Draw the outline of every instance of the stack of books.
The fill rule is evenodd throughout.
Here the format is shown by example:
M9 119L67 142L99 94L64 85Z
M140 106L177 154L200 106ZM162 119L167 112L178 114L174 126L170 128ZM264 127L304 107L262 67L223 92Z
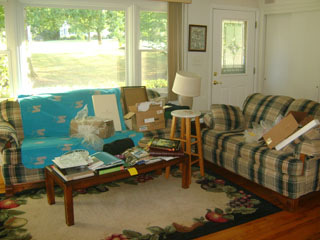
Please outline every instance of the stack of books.
M69 181L84 178L94 176L94 171L89 169L87 166L82 166L67 168L61 168L58 166L54 164L55 165L51 165L51 168L62 177L65 181Z
M163 138L153 138L149 144L149 155L152 156L184 156L184 152L181 146L180 145L180 141L171 139Z
M91 161L88 166L88 168L95 171L98 175L102 175L104 174L122 170L126 169L125 168L124 164L126 163L121 159L106 152L96 152L90 156L91 160Z
M58 157L53 160L53 165L50 167L66 181L69 181L88 177L96 175L101 175L112 172L123 170L125 169L123 160L116 157L108 153L104 152L97 152L87 157L84 162L83 159L76 160L71 158L69 159Z

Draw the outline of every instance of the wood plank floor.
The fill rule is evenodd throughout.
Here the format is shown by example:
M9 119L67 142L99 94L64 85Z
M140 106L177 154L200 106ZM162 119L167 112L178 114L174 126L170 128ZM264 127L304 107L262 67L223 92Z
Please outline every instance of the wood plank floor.
M1 166L0 167L0 194L4 194L5 192L4 180L2 174L1 175L2 171Z
M200 240L261 240L290 240L320 240L320 195L302 202L302 206L293 212L283 211L241 225L209 235L197 239ZM233 179L233 176L222 174L223 175L232 181L245 188L253 192L276 205L279 204L272 194L264 189L257 186L257 184L253 184L249 181L245 179ZM210 169L220 174L222 173L214 170L215 169Z

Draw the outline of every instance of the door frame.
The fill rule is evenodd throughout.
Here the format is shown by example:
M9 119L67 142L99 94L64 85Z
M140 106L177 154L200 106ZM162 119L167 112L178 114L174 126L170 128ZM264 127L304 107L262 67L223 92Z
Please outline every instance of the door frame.
M257 8L237 7L215 4L214 3L211 7L210 16L210 26L211 24L210 30L211 32L209 36L207 50L209 51L210 73L210 77L208 80L207 84L208 94L207 109L211 109L212 90L213 72L214 74L213 65L213 28L214 10L239 11L247 11L254 12L255 14L255 20L257 24L255 34L254 57L254 66L255 72L253 82L253 91L256 92L260 89L258 89L259 85L258 82L259 72L258 68L259 64L259 44L260 28L260 24L259 20L260 16L259 9Z

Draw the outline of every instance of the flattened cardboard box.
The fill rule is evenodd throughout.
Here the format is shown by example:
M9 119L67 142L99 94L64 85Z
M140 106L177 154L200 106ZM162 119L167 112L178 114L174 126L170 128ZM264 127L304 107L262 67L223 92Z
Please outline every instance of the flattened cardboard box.
M311 116L304 112L289 112L287 116L286 116L276 125L266 133L263 136L263 138L270 149L274 148L274 147L286 138L295 132L301 124L303 126L309 122L313 119Z
M138 112L138 110L136 106L129 106L129 110L130 112L124 116L126 123L127 121L127 126L132 124L132 129L140 132L156 130L165 128L164 110L163 109L160 105L155 104L151 104L148 111L142 112ZM131 123L130 122L131 119Z
M72 119L70 123L70 135L77 134L78 132L79 125L90 125L96 128L97 129L95 133L101 138L107 138L113 136L115 132L113 121L114 120L103 120L91 119L89 118L85 120L78 120Z

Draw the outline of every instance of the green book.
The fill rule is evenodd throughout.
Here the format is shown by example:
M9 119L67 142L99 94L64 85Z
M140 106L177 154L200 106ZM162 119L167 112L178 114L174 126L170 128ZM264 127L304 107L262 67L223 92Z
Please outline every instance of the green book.
M180 148L180 141L171 139L164 138L160 138L154 137L156 138L153 138L150 144L150 149L160 149L170 151L178 151Z
M103 162L103 164L95 168L95 170L99 170L107 168L112 168L116 166L124 165L125 162L123 160L116 157L106 152L97 152L91 155L92 158L96 158L101 161Z
M117 171L120 171L125 169L124 166L119 166L115 167L109 168L98 170L98 175L101 175Z

